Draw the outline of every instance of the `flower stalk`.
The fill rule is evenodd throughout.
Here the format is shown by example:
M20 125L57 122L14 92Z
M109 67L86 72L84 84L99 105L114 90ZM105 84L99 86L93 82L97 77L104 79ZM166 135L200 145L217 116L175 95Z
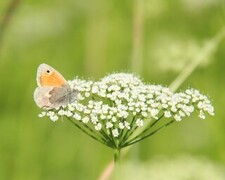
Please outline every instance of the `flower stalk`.
M121 153L120 155L121 149L119 148L115 148L114 151L114 164L120 163L121 157Z

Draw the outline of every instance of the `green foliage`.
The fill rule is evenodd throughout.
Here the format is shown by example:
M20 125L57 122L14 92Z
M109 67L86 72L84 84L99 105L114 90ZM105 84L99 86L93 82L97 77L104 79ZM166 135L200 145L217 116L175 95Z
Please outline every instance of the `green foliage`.
M44 62L50 64L62 73L66 79L72 79L76 76L97 79L104 76L108 73L124 71L129 72L134 72L131 60L135 50L133 44L133 22L135 11L135 4L129 1L109 0L85 1L71 0L64 1L60 0L52 1L48 0L36 1L20 1L5 30L0 43L0 154L0 179L30 180L41 179L96 179L105 166L111 159L112 152L94 141L72 126L64 120L54 123L37 117L40 111L36 106L33 100L33 92L36 86L36 69L39 64ZM141 41L142 55L137 61L142 62L141 72L139 72L145 81L169 86L179 73L190 63L187 58L196 57L207 40L214 38L221 30L225 24L225 4L219 0L196 1L192 0L175 0L171 1L155 0L142 0L143 22L143 37ZM209 94L215 109L216 116L202 121L195 118L172 125L157 135L149 141L143 141L137 149L137 155L129 154L128 159L137 158L141 161L149 160L156 155L175 156L184 152L193 156L202 156L213 162L225 165L225 132L224 109L225 89L224 70L225 44L222 40L210 55L209 60L197 68L182 85L181 89L192 87L198 89L205 94ZM0 20L4 15L8 3L4 0L0 5ZM172 65L162 68L166 56ZM194 51L186 49L193 45ZM174 54L171 47L176 47ZM196 56L186 53L193 52Z

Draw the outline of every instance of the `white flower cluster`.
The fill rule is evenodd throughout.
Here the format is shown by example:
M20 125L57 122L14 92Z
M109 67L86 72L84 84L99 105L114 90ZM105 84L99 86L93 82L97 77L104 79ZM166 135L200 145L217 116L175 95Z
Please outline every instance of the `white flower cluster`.
M160 116L164 115L165 118L173 118L177 121L181 121L185 116L189 116L195 109L199 110L199 117L204 119L206 114L214 115L214 109L207 97L198 91L193 89L189 89L184 92L176 93L171 92L169 88L158 85L151 85L143 83L140 79L132 74L122 73L118 73L109 75L99 81L94 82L90 80L88 81L82 80L77 78L69 82L71 88L79 90L77 102L68 105L57 109L46 112L42 112L39 117L48 116L53 121L58 120L59 116L67 116L88 125L89 126L98 131L105 130L117 138L124 129L129 130L143 126L146 120L152 119L157 120Z

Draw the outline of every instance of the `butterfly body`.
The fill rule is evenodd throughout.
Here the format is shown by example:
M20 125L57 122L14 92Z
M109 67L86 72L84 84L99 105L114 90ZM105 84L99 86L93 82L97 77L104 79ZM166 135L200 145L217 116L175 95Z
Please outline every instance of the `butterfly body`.
M73 89L72 90L70 86L68 83L60 73L50 66L46 64L42 64L38 66L37 74L37 78L36 78L38 86L35 90L34 93L34 99L36 103L39 107L47 110L60 107L61 106L74 102L77 100L77 91Z

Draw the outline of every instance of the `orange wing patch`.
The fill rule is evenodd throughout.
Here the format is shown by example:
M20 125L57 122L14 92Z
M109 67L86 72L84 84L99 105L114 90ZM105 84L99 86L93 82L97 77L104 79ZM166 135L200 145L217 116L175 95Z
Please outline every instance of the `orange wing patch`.
M59 87L65 85L66 83L65 79L60 75L56 72L52 71L54 72L52 72L49 74L48 74L44 72L42 73L40 77L40 82L41 86L48 86Z

